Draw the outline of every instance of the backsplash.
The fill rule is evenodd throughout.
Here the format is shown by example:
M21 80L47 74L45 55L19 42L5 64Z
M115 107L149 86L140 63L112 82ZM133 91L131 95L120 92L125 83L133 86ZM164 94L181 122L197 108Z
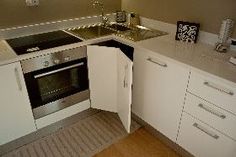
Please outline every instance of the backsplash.
M88 16L102 14L98 9L93 8L92 4L92 0L40 0L39 6L35 7L27 7L24 0L0 0L0 29L12 27L28 25L38 23L54 21L75 18ZM115 10L120 10L121 6L121 0L103 0L105 9L105 13L111 13L117 11Z
M176 1L170 0L148 0L148 4L146 0L122 0L122 9L129 11L133 11L139 13L141 16L161 21L173 24L175 24L179 21L183 20L191 22L196 22L201 24L200 29L207 32L218 34L220 30L221 22L223 19L230 18L234 19L236 22L236 10L235 8L236 4L236 0L215 0L211 1L199 0L180 0ZM236 38L236 28L235 26L233 38Z

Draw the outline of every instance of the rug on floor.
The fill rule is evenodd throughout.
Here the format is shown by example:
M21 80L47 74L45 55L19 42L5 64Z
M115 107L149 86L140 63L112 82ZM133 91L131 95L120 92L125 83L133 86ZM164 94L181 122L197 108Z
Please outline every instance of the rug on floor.
M101 112L86 118L72 125L63 128L49 135L39 139L31 143L27 144L8 153L3 155L3 157L89 157L94 155L118 140L128 135L121 122L117 114L108 112L101 111ZM132 132L138 129L140 126L138 123L132 120L131 131Z

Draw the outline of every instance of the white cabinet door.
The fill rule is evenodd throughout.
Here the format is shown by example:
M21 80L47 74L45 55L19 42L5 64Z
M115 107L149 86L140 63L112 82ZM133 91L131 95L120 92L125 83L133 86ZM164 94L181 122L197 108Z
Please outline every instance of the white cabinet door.
M91 107L94 108L108 111L115 112L117 111L117 59L116 54L117 50L113 48L109 48L100 46L87 46L88 63L89 73L90 99L91 97Z
M118 61L117 68L118 73L117 86L117 111L120 118L123 124L127 131L128 132L130 132L131 118L131 112L132 94L132 88L131 90L132 82L132 72L133 62L121 52L118 49L117 57Z
M133 98L132 111L141 118L173 141L176 141L179 123L183 106L184 98L187 86L189 72L188 69L161 56L157 55L152 52L136 49L134 55L134 77Z
M1 111L0 118L0 145L4 144L25 135L37 130L36 129L33 116L30 104L28 97L26 88L20 63L13 63L8 65L0 66L0 75L1 73L0 82L0 113Z
M118 48L114 48L102 46L87 46L88 60L89 76L91 107L94 108L118 113L119 116L124 126L128 132L130 132L131 114L131 102L132 68L132 63Z

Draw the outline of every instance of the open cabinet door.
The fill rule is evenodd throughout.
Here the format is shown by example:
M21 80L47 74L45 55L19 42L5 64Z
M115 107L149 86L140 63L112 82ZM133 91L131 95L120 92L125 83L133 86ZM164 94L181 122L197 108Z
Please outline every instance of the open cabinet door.
M91 107L94 108L118 113L119 117L128 133L130 132L131 118L131 96L132 74L132 61L118 48L109 47L101 46L87 46L88 62L90 90Z
M131 119L131 114L132 94L132 69L133 63L123 52L118 49L117 58L117 69L118 73L117 86L117 111L120 118L124 126L128 133L130 133Z
M104 110L106 111L117 112L117 50L118 49L114 48L99 46L87 46L88 63L89 75L90 92L91 106L93 108Z

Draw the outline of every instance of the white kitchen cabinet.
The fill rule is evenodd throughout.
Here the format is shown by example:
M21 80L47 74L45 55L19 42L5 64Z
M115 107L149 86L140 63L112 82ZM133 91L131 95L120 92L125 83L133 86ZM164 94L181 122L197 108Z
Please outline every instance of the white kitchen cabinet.
M235 157L236 151L236 142L204 123L194 118L188 114L184 112L183 114L178 140L177 139L178 144L195 156L198 157Z
M177 134L180 120L181 114L183 108L184 98L187 86L189 72L187 68L159 55L149 51L138 49L136 49L134 53L134 77L133 94L133 98L132 111L146 122L166 136L173 141L176 141Z
M10 64L1 66L0 67L0 75L1 73L0 82L0 101L1 99L0 108L1 113L0 116L0 145L4 144L25 135L37 130L36 129L33 116L30 104L28 97L23 75L20 62Z
M87 49L88 57L89 77L90 91L91 107L94 108L113 112L117 112L127 132L130 132L131 116L131 97L132 75L132 61L127 57L123 53L119 48L108 47L102 46L88 46Z
M203 72L195 70L191 70L191 73L187 90L188 91L186 97L185 101L185 105L180 127L177 143L192 154L198 157L234 157L236 152L236 144L235 140L236 136L235 129L236 129L235 125L236 119L235 113L236 109L235 104L235 93L236 91L235 84L226 80L224 80L213 75Z

